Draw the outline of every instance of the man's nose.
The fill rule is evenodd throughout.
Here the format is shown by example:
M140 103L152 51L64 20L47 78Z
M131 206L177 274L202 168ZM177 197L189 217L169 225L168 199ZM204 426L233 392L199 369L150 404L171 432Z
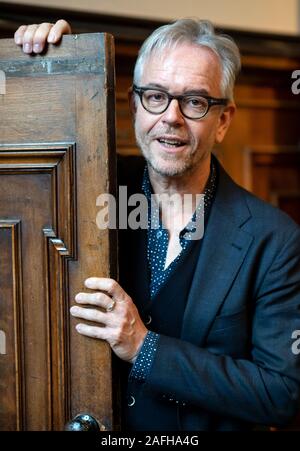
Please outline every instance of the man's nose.
M179 103L177 99L172 99L167 109L163 114L162 119L162 121L171 124L183 124L184 122L184 118L180 110Z

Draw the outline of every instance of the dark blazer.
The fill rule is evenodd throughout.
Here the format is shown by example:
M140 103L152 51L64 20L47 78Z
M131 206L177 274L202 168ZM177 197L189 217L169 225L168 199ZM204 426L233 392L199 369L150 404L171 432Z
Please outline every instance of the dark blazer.
M300 227L284 213L257 198L234 183L218 162L219 184L204 235L201 250L190 289L184 316L180 339L161 335L151 371L143 387L152 393L159 402L172 403L178 410L178 430L205 430L244 429L254 424L281 425L289 421L298 409L300 374L300 356L292 352L293 341L292 333L300 328ZM140 192L141 169L143 165L137 158L128 158L126 165L120 165L129 177L131 185L136 179L136 187ZM130 284L140 273L141 268L137 268L126 288L130 295ZM137 398L140 390L138 383L131 388ZM134 253L127 253L126 258L134 258ZM123 185L125 180L123 175L120 179Z

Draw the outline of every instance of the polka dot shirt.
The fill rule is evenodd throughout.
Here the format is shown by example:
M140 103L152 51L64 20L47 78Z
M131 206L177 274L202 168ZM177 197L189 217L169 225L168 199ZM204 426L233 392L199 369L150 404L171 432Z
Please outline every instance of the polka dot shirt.
M150 290L151 298L153 298L161 287L166 283L171 273L175 270L180 260L193 242L192 235L195 231L195 221L204 220L204 216L210 209L216 189L217 182L216 168L212 158L211 165L210 175L206 185L203 197L197 206L192 218L184 229L180 231L179 238L181 250L175 259L165 268L165 264L167 253L169 236L168 231L164 228L160 219L159 208L155 202L151 201L151 194L153 194L148 172L147 166L145 167L142 188L144 193L147 197L149 209L148 214L148 230L147 253L147 258L150 277ZM160 335L150 330L146 336L144 342L130 373L129 378L140 382L144 382L150 372L157 348Z
M153 193L148 173L147 165L145 168L142 186L143 191L147 198L149 207L148 218L148 230L147 253L147 258L150 277L150 292L152 299L158 291L166 282L170 275L176 268L184 253L193 242L192 235L195 230L195 223L204 219L204 212L208 210L212 202L214 196L216 185L216 170L215 165L212 160L210 176L201 200L197 206L193 215L187 226L180 231L179 238L181 249L176 258L165 268L165 263L167 255L169 236L168 231L164 228L160 219L159 208L156 202L150 197Z

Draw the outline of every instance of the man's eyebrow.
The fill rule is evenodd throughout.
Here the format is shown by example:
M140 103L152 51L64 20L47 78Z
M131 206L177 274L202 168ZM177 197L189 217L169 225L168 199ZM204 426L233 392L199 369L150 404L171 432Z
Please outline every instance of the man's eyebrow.
M147 85L143 85L143 87L147 88L160 89L158 90L169 91L167 90L169 89L164 86L157 83L148 83Z
M208 96L209 94L209 92L205 89L201 89L197 90L193 89L194 90L188 90L184 91L183 95L204 95Z
M209 94L207 90L203 88L201 89L188 89L181 92L180 95L200 95L198 96L204 95L208 96ZM143 86L143 87L148 88L158 89L167 92L169 92L168 88L158 83L148 83L148 84Z

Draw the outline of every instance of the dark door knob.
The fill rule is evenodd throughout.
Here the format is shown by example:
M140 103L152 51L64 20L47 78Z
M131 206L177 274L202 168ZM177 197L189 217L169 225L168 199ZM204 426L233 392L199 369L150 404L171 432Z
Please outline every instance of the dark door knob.
M81 413L76 416L70 421L66 424L65 429L67 431L83 431L100 432L100 430L106 430L101 427L101 429L99 425L99 424L95 418L90 415L85 413Z

